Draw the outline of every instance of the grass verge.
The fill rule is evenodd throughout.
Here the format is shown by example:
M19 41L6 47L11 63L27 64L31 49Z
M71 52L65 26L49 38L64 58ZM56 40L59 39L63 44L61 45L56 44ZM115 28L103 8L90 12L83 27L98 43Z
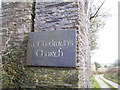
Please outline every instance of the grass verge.
M96 90L97 89L98 90L100 90L100 87L98 83L95 78L95 76L92 76L91 81L92 86L92 90ZM96 89L95 89L95 88L96 88Z
M109 80L114 82L120 85L120 84L119 80L112 79L106 75L104 73L104 77Z
M118 90L118 89L114 87L110 84L104 80L100 78L100 79L106 83L112 90Z

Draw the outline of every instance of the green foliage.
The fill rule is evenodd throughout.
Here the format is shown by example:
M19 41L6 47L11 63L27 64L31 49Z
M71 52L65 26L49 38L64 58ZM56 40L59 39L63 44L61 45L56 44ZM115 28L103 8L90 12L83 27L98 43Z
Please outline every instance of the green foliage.
M97 44L98 34L97 36L98 31L102 29L105 25L105 21L106 17L110 16L109 15L108 12L104 12L101 10L100 12L101 7L102 8L102 4L100 8L100 6L94 3L92 3L90 15L90 42L91 50L99 49L98 48Z
M100 79L106 83L112 90L118 90L115 88L110 84L104 80L100 78Z
M39 68L34 68L34 72L33 70L34 74L33 76L36 80L36 83L37 87L43 86L46 87L51 87L62 86L67 85L65 84L71 84L71 83L70 83L69 83L70 79L70 77L68 77L72 74L75 74L76 71L74 70L66 70L58 68L57 69L55 68L44 68L46 67L42 68L43 67ZM72 83L73 84L77 84L76 83ZM31 68L33 68L32 66Z
M91 79L92 88L96 88L100 88L100 87L95 78L95 76L92 76ZM99 90L101 89L97 89Z
M105 24L104 21L103 21L99 18L94 18L96 19L92 19L90 22L90 38L91 42L90 47L91 45L91 50L97 49L98 48L97 45L97 41L98 37L97 34L99 30L103 28Z
M64 82L70 84L77 84L78 80L78 78L77 73L73 72L71 72L71 73L67 75L68 76L64 78Z
M3 88L25 88L48 87L53 87L64 86L66 84L76 84L76 78L74 78L75 75L76 77L76 70L66 69L56 68L52 68L32 67L26 66L26 58L27 44L28 40L29 39L25 38L21 45L17 46L13 44L12 43L11 47L7 48L6 52L3 53L5 54L2 57L3 71L2 80L3 80L2 84ZM73 80L73 77L75 80L72 83L71 80ZM7 52L11 52L6 55L5 55Z
M33 77L27 74L28 68L24 66L25 64L24 65L25 61L26 57L25 58L26 54L26 41L22 43L19 47L14 45L10 46L12 47L7 48L6 52L3 53L9 52L11 52L6 55L3 55L2 58L3 71L2 76L2 87L5 88L26 88L31 87L31 83L33 86L34 82L34 79L32 78Z
M98 63L96 62L95 62L94 61L96 68L96 70L102 66Z
M109 69L105 72L104 77L116 83L120 84L120 68L111 68Z
M120 76L119 78L116 74L112 74L110 75L109 73L109 77L107 74L104 74L104 76L105 78L114 82L118 84L120 84Z

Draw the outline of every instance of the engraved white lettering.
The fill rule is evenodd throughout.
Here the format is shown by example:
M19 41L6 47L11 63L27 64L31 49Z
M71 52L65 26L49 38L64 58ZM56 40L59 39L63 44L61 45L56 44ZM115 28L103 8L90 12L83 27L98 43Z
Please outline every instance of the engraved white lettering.
M42 47L40 46L46 47L50 46L51 47L56 47L69 46L73 46L74 45L73 41L69 40L65 40L59 41L52 40L48 42L44 41L40 40L42 41L38 41L37 44L38 47Z
M62 52L62 48L60 48L56 51L46 51L38 49L36 52L36 56L41 57L41 56L46 57L63 57L64 55L63 50Z

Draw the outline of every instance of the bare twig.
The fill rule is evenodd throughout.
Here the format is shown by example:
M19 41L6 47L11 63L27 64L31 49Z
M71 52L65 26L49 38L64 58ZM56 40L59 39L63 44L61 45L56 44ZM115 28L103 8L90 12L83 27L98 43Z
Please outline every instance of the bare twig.
M3 52L2 56L5 55L3 56L7 55L13 51L14 50L10 50L10 51L4 54Z
M5 44L2 50L0 51L2 52L1 56L7 55L8 54L12 52L12 50L8 51L10 52L4 53L8 47L12 46L10 44L9 46L9 41L10 41L13 34L13 32L12 30L6 42L5 43ZM7 31L7 33L8 33L8 32Z
M6 49L9 45L8 44L11 39L13 32L12 30L11 33L8 38L8 39L5 44L4 49L1 51L5 51Z
M105 2L105 0L103 2L97 10L94 15L90 17L90 21L93 17L94 18L98 16L98 13L101 8Z

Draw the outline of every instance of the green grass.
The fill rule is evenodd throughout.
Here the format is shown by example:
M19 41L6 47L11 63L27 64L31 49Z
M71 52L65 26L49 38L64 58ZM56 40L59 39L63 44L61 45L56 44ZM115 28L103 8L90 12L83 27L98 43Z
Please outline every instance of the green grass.
M109 80L114 82L120 85L120 84L119 80L113 79L104 74L104 77Z
M92 86L92 90L97 90L95 89L100 90L100 87L95 78L95 76L92 76L91 81Z
M100 79L106 83L112 90L116 90L118 89L114 87L110 84L104 80L100 78Z

